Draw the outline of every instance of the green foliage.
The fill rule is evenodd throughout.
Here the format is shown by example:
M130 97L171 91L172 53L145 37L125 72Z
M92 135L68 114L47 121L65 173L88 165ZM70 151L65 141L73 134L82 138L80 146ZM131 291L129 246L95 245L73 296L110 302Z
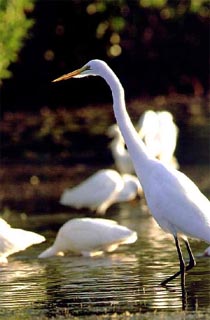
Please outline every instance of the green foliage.
M7 69L11 63L16 61L18 57L18 53L22 46L23 42L27 35L27 32L32 25L33 21L27 18L27 12L30 12L33 8L33 0L0 0L0 80L11 76L11 72Z

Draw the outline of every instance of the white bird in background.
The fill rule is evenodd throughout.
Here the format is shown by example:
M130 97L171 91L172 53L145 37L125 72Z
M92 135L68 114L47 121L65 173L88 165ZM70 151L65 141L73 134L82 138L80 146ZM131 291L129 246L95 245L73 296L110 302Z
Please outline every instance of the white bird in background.
M158 111L156 112L152 110L148 110L143 113L139 120L137 124L137 129L139 130L139 134L141 138L144 142L147 147L148 151L152 156L157 158L164 163L172 166L177 169L179 166L177 160L174 155L176 147L178 134L178 128L174 122L173 117L171 113L167 111Z
M133 200L138 196L143 196L143 190L138 178L136 176L129 174L125 174L127 173L123 174L122 173L121 177L123 181L123 187L117 196L115 203L126 202Z
M131 158L126 148L125 147L125 143L118 126L119 125L115 124L109 127L107 131L107 134L112 140L110 144L112 155L114 159L115 165L117 169L120 173L127 173L131 174L135 172Z
M24 250L28 247L34 244L38 244L44 241L45 241L45 237L36 233L29 231L24 230L15 228L12 228L6 221L1 218L0 219L0 264L2 263L3 264L8 263L7 257L13 254L14 253Z
M146 146L149 153L154 157L158 157L158 156L160 152L159 128L158 117L156 112L152 110L148 110L143 113L139 119L138 124L137 122L136 128L139 133L140 137L144 142Z
M208 246L204 252L204 256L210 256L210 245L209 248Z
M157 114L158 114L159 124L160 139L161 149L159 157L160 160L165 163L174 166L175 170L179 168L179 165L177 160L174 154L176 148L178 135L179 130L173 119L173 117L171 113L167 111L158 111Z
M137 195L142 195L142 190L141 186L137 177L128 174L120 175L117 171L110 169L103 169L98 171L77 186L69 189L64 190L63 194L61 195L60 202L63 205L79 208L77 209L86 207L92 210L96 210L97 214L104 214L106 211L112 204L125 201L130 201L134 199Z
M188 241L186 236L194 237L210 243L210 203L193 182L184 174L177 170L165 165L150 155L135 129L126 110L123 88L118 78L105 62L98 60L92 60L79 69L55 79L54 82L65 80L73 77L77 78L89 76L101 76L107 83L112 91L113 101L113 108L117 122L125 141L134 165L136 173L143 188L148 207L156 220L164 231L172 234L174 238L179 258L180 266L180 270L162 282L163 286L164 285L181 274L181 282L183 287L185 280L185 272L191 269L196 264ZM182 254L178 239L178 235L187 235L183 237L189 256L189 263L186 267Z
M105 252L111 252L117 249L119 245L128 244L134 243L137 239L137 233L124 226L119 225L116 221L106 219L92 218L76 218L66 222L59 230L57 234L56 238L52 246L47 249L38 256L40 258L47 258L53 256L59 255L63 256L68 251L88 257L91 257L102 254Z

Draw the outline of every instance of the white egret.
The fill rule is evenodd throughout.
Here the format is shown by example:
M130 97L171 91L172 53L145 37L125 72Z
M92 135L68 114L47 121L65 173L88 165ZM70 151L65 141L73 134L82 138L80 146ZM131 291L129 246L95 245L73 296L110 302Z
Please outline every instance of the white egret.
M62 256L68 251L88 257L91 257L102 254L105 252L111 252L117 249L119 245L134 243L137 239L137 233L129 228L120 225L115 221L107 219L95 218L76 218L66 222L59 230L57 234L56 238L52 246L47 249L38 256L40 258L46 258L58 255Z
M148 149L148 152L153 156L157 158L163 162L172 166L177 169L178 165L177 159L175 158L174 153L176 148L178 133L178 128L174 122L173 117L171 113L167 111L160 111L156 112L152 110L146 110L142 115L139 120L137 124L137 129L139 130L139 134L141 138L144 142Z
M103 169L98 171L81 183L75 187L64 190L63 194L61 195L60 202L63 205L79 208L87 207L91 210L95 210L99 214L104 214L111 205L115 203L133 200L138 195L142 195L142 189L139 182L138 178L129 174L120 175L117 171L110 169Z
M204 256L210 256L210 246L206 248L204 252Z
M164 163L172 165L176 169L180 168L178 162L174 154L176 148L179 130L173 119L173 115L170 112L166 111L158 111L157 114L158 114L159 124L159 128L161 144L161 150L159 158Z
M0 263L8 263L7 257L13 254L14 253L24 250L28 247L32 245L41 243L41 242L45 241L45 237L36 233L29 231L24 230L15 228L12 228L6 221L1 218L0 219Z
M160 152L159 128L158 117L157 113L155 111L151 110L146 110L141 116L136 126L136 128L139 133L140 137L144 142L146 146L148 151L152 156L157 157L159 156Z
M156 220L163 230L172 234L174 238L178 254L180 265L180 270L162 282L164 285L181 274L182 285L184 282L185 276L185 272L194 267L196 263L186 236L194 237L210 243L210 202L200 191L196 185L184 174L177 170L165 165L158 160L153 158L148 152L146 147L139 136L131 121L126 109L124 95L124 90L118 78L105 62L100 60L91 60L81 68L55 79L54 82L65 80L73 77L77 78L89 76L101 76L107 83L112 91L113 103L113 108L117 122L123 136L134 165L135 170L143 189L149 209ZM179 233L183 237L189 256L189 263L186 267L182 254L178 238Z
M127 202L132 200L136 198L138 196L136 195L143 196L143 190L138 178L136 176L129 174L125 174L127 173L123 174L122 173L121 177L123 181L123 187L116 197L115 203L123 202Z
M109 127L107 131L107 134L112 140L110 144L112 155L114 159L117 170L121 173L127 173L131 174L135 172L131 158L126 148L125 147L125 143L118 126L119 125L115 124Z

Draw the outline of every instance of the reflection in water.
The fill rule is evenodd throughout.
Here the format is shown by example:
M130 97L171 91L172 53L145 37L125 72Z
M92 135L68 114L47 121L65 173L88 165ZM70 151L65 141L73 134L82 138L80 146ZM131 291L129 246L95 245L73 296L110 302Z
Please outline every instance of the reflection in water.
M25 301L21 299L15 299L21 296L27 298L27 303L33 302L40 298L43 299L44 297L40 295L44 292L44 287L42 282L40 282L40 276L43 275L43 270L41 265L37 262L27 263L19 261L13 261L7 266L1 267L0 274L0 284L1 282L0 291L0 295L1 307L8 306L16 307L20 307L21 304L25 304ZM31 294L32 290L39 292L39 296Z
M1 307L0 311L0 315L4 320L14 314L17 320L19 311L23 315L29 314L33 315L33 305L39 301L42 301L46 299L45 291L45 285L43 275L44 271L42 267L37 261L33 261L25 262L19 260L15 261L10 261L7 266L1 267L0 272L0 303Z
M134 304L138 302L138 292L141 285L139 280L139 276L135 275L135 269L137 269L138 261L135 255L128 255L122 254L114 254L98 258L90 259L79 257L66 257L63 259L56 259L56 261L49 261L46 265L46 272L47 280L46 285L47 303L44 307L53 314L52 306L56 306L60 308L66 307L70 312L75 314L96 313L100 313L110 311L119 311L128 308L129 303ZM53 278L55 273L59 276L60 282L55 283Z
M22 318L26 315L35 316L53 316L69 314L77 315L131 312L171 311L183 309L210 312L210 258L200 256L207 244L197 241L192 241L193 250L197 257L197 266L186 275L185 297L180 284L180 278L175 279L166 287L160 286L160 282L169 275L177 271L179 267L172 237L161 230L143 204L136 202L117 205L107 212L107 217L115 219L119 223L137 231L139 237L136 243L120 248L115 253L93 258L89 258L74 256L57 257L39 261L37 257L43 249L43 245L32 247L28 250L10 257L8 266L0 268L0 317L4 319L14 313ZM52 221L52 216L30 218L28 224L35 219L37 228L41 225L44 234L50 243L53 240L58 229L67 220L77 216L74 210L74 214L60 215L53 215L54 231L51 227Z

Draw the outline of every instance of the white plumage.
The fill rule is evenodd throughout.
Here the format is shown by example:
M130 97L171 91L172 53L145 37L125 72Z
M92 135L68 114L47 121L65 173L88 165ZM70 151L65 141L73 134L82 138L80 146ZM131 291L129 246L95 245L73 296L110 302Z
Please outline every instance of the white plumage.
M120 173L127 173L131 174L135 172L134 169L132 161L128 152L126 148L125 147L125 143L118 126L119 125L115 124L109 127L107 131L107 134L112 140L110 144L110 148L114 159L115 165L117 169Z
M160 153L160 146L159 127L158 116L156 112L152 110L146 110L141 116L136 126L137 129L139 133L140 137L144 142L147 148L149 154L150 154L154 157L158 157Z
M204 252L204 256L209 256L210 258L210 245L209 248L208 246Z
M112 220L95 218L77 218L68 221L60 228L58 232L55 240L52 246L40 254L38 258L45 258L57 255L63 255L67 252L71 252L77 254L90 257L101 254L104 252L111 252L117 249L119 245L126 244L134 243L137 239L137 233L123 226L117 224L117 222Z
M122 173L121 177L123 181L123 187L116 197L115 203L124 202L130 201L136 198L137 195L142 196L143 196L143 190L140 183L138 178L136 176L129 174L125 174L127 173L123 174Z
M146 147L139 137L131 121L126 109L123 88L118 78L105 62L98 60L91 60L81 68L54 80L54 82L68 79L73 77L100 76L104 79L111 88L113 99L113 108L115 116L133 162L136 173L142 186L149 207L155 219L164 230L172 234L174 237L180 264L180 270L173 275L162 282L164 285L181 274L182 286L185 278L185 271L190 269L195 266L195 261L188 241L186 236L183 238L189 255L189 263L186 267L182 254L178 239L178 235L183 234L200 239L210 243L210 203L193 182L184 174L168 166L155 159L148 152Z
M78 208L86 207L92 210L96 210L96 212L103 215L106 211L112 204L120 202L133 200L137 195L142 193L142 189L138 180L137 177L128 174L120 175L117 171L110 169L104 169L98 171L77 186L65 190L61 196L60 201L61 204Z
M6 221L1 218L0 219L0 263L6 263L8 262L7 257L19 251L25 250L28 247L34 244L38 244L44 241L45 241L45 237L36 233L29 231L24 230L15 228L12 228Z
M178 165L177 159L175 158L174 153L176 148L178 133L178 128L174 122L173 117L171 113L167 111L160 111L156 112L152 110L149 110L144 112L137 123L137 127L139 131L139 135L144 142L147 148L149 153L154 157L158 158L160 160L164 163L172 166L177 169Z

